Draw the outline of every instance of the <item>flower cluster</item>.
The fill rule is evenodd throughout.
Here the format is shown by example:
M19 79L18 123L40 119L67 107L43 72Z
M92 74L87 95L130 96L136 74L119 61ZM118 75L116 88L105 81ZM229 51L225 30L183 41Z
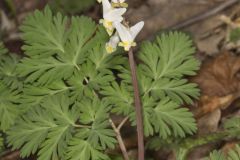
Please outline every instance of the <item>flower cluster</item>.
M119 46L123 47L125 51L129 51L131 47L132 47L136 46L136 42L134 41L139 32L141 31L144 25L143 21L139 22L133 26L131 27L130 27L122 22L124 21L123 15L126 11L127 6L128 6L125 2L125 0L113 0L110 4L109 0L96 0L100 3L102 3L103 9L103 19L100 20L100 24L101 22L105 28L107 32L111 37L108 43L106 43L106 49L108 53L112 53L112 52L116 51L117 46Z

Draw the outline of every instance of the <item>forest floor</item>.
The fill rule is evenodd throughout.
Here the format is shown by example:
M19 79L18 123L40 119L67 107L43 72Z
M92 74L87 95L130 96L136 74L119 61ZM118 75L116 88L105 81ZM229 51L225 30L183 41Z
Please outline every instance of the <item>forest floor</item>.
M196 56L202 63L201 68L198 75L192 78L191 81L196 82L199 86L201 90L201 97L194 105L189 107L195 115L199 127L198 134L199 136L217 131L221 129L221 125L224 120L229 117L240 116L240 40L240 34L232 38L232 31L240 27L240 4L235 0L144 0L129 0L129 9L127 13L127 17L132 24L141 20L145 21L145 26L138 39L139 43L143 40L152 40L157 33L169 30L177 30L185 32L193 38L195 45L197 49ZM37 9L42 9L47 4L49 0L12 0L10 5L6 0L0 0L0 38L12 52L22 53L20 46L22 45L18 28L26 15ZM189 160L199 160L208 154L210 150L217 149L221 149L225 151L232 147L238 141L234 140L230 142L220 141L195 148L188 157ZM82 13L90 16L97 21L101 18L101 9L99 5L95 5ZM171 160L171 153L159 150L151 153L157 160ZM134 156L136 153L136 139L127 137L125 140L127 147ZM18 159L18 153L14 152L7 155L4 160L11 160ZM78 16L81 13L76 13Z

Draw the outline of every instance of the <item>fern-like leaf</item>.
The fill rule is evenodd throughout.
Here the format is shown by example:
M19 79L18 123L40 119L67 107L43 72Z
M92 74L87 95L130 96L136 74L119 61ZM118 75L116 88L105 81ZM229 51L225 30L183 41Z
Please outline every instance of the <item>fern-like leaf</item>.
M19 61L19 56L15 55L17 54L12 54L8 53L8 52L7 48L6 50L2 43L0 43L0 81L1 79L3 83L8 86L12 89L20 89L24 86L22 86L22 81L17 77L16 68L17 65Z
M185 108L178 108L178 104L175 103L166 99L166 100L161 101L154 109L151 118L152 125L153 125L156 132L159 133L160 137L164 138L164 139L170 136L179 137L185 137L187 133L188 134L193 134L196 130L197 129L194 118L193 119L193 114L190 112Z
M145 72L145 74L151 77L156 80L162 78L174 78L181 77L184 75L194 75L197 73L195 72L199 67L199 62L193 58L193 54L195 50L192 46L192 42L187 35L179 32L171 32L168 34L163 34L157 38L157 42L153 44L149 43L145 43L142 48L140 52L139 58L145 63L141 66Z
M69 101L66 97L66 95L60 95L53 97L51 97L44 102L41 106L41 108L37 107L30 111L16 122L18 123L12 127L10 131L8 131L8 143L13 146L14 149L20 149L22 157L26 157L34 153L40 148L38 155L40 160L44 160L57 159L57 157L63 157L64 151L67 144L68 139L71 138L71 129L74 125L77 118L76 114L78 114L74 108L70 110L69 107Z
M229 151L227 160L239 160L240 158L240 146L238 145L236 145L234 149Z
M227 132L233 136L239 137L240 131L240 117L235 117L231 118L225 121L224 124L224 128Z
M108 129L109 124L110 126L109 119L109 113L108 113L111 108L109 105L96 99L92 100L94 101L87 100L83 100L79 105L80 105L80 122L87 125L91 124L92 128L85 128L84 131L82 130L83 135L82 133L83 138L87 138L90 143L94 146L98 146L100 143L100 145L103 149L110 148L114 148L114 145L117 141L113 138L115 134L114 133L112 129Z
M192 56L195 50L192 46L192 42L186 34L175 32L171 32L168 34L163 34L159 37L158 37L156 42L154 43L147 42L142 45L140 52L139 57L142 62L138 67L139 78L141 91L144 96L151 95L158 99L164 99L166 96L170 98L174 101L180 104L187 103L192 103L192 98L197 98L199 95L199 90L197 89L195 84L187 83L189 82L181 78L186 75L190 76L195 75L200 63Z
M108 102L109 104L113 105L112 113L122 114L126 116L127 116L134 111L133 100L133 92L130 86L125 83L121 83L121 85L116 84L115 82L111 84L111 85L103 87L100 93L105 96L104 100Z
M152 95L156 98L164 99L166 96L170 98L179 104L183 104L184 102L190 104L192 104L193 103L192 98L197 98L199 95L199 89L198 89L196 84L190 83L188 83L188 81L184 79L178 80L173 80L169 81L169 79L163 79L159 80L155 83L152 84L151 91Z
M221 151L218 151L214 150L213 152L211 152L209 157L205 159L208 160L239 160L240 158L240 146L238 145L237 144L234 148L230 149L228 153L226 155L225 153Z
M0 132L0 153L3 151L4 147L4 140L2 134Z
M225 155L221 152L214 150L216 151L214 151L210 154L209 158L205 159L208 160L225 160Z
M109 160L108 156L107 156L98 150L92 147L92 146L88 141L78 138L78 135L76 135L76 137L72 139L69 143L69 146L67 152L67 159L70 160L104 160Z
M43 13L38 11L28 17L23 24L21 28L23 35L23 39L26 44L23 48L25 52L25 54L29 56L22 59L20 64L18 66L17 73L22 77L26 77L25 83L36 83L40 85L44 85L52 83L52 82L64 79L65 80L69 79L75 71L79 71L81 67L80 64L84 62L87 52L91 51L95 46L95 45L100 43L104 43L106 35L105 31L95 24L90 18L82 17L73 17L71 20L71 25L67 28L66 21L67 23L67 18L62 16L59 12L55 17L47 6Z
M106 149L107 148L114 148L116 141L114 137L115 134L112 129L109 129L109 120L108 122L109 117L108 113L111 108L109 105L95 98L94 100L85 99L81 101L79 105L80 113L80 122L85 125L87 125L86 127L78 130L76 135L70 140L69 145L67 152L67 158L70 160L74 159L79 160L83 159L88 160L108 159L108 157L102 153L101 152L101 151Z
M0 130L6 131L11 126L15 123L15 120L18 115L20 112L20 111L19 107L17 103L19 99L19 91L17 90L12 90L7 87L7 86L0 82Z

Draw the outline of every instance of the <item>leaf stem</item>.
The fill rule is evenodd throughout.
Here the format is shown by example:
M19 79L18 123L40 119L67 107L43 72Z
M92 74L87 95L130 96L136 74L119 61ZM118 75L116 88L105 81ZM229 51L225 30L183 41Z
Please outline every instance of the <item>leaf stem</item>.
M143 123L143 119L142 108L141 104L140 95L139 91L137 78L136 69L133 53L132 49L130 49L128 53L129 59L130 68L131 70L132 80L134 91L134 99L136 115L137 132L138 142L138 160L144 160L144 146Z
M91 126L86 125L74 124L73 125L74 127L79 128L91 128Z
M125 160L129 160L129 158L125 145L121 136L120 129L121 129L120 125L122 124L122 125L126 122L125 118L117 128L110 117L109 121L113 129L116 134L116 137L118 141L120 149L121 149L124 159Z
M127 117L125 117L118 126L117 129L120 131L122 127L127 121L129 118Z

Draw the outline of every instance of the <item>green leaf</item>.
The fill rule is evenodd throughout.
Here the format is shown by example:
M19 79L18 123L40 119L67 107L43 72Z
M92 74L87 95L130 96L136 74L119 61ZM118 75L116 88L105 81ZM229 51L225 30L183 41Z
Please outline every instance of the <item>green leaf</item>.
M144 44L141 48L139 56L140 60L142 60L144 64L139 66L145 71L144 73L149 76L155 80L162 78L174 78L181 77L185 75L195 75L197 70L199 69L199 62L193 58L193 54L195 50L192 46L194 45L187 35L179 32L171 32L168 34L163 34L159 37L157 39L156 43L151 44L150 42Z
M0 82L0 130L6 131L8 129L15 123L15 119L17 118L20 111L18 104L15 104L18 102L19 98L19 91L17 90L12 90L10 89Z
M13 149L17 149L21 148L21 155L22 157L26 157L32 154L36 153L36 152L39 148L41 144L46 138L49 130L57 126L54 122L54 120L50 113L43 110L39 108L36 109L29 112L23 117L19 119L18 120L14 127L11 128L8 132L8 144L12 146Z
M22 37L26 45L25 44L23 48L25 50L25 54L32 57L36 56L39 57L45 57L60 52L64 52L65 35L65 27L67 20L65 16L65 18L60 14L56 15L55 17L47 6L44 11L45 12L35 11L33 15L29 15L24 22L22 28L21 26L21 30L23 33Z
M39 156L38 160L47 160L64 158L65 152L67 145L68 140L72 137L71 132L71 128L67 125L63 126L60 126L52 128L49 132L47 137L42 144L41 147L40 151L38 152L38 156Z
M236 28L232 30L231 31L229 37L230 41L234 42L238 42L236 41L240 40L240 28Z
M63 63L52 57L49 57L45 59L37 59L23 58L18 66L19 67L17 70L20 75L20 76L24 77L27 76L27 77L24 82L27 83L32 83L36 81L36 79L39 85L49 84L53 82L58 80L65 79L69 78L73 73L75 69L73 65L74 64Z
M239 160L240 158L240 146L238 145L236 145L232 150L231 148L227 154L225 154L225 153L221 151L217 151L215 150L212 152L211 152L209 157L205 159L208 160Z
M116 84L115 82L111 84L112 85L102 87L102 91L101 89L100 93L105 96L103 99L104 100L110 104L113 105L112 113L122 114L126 116L130 114L132 112L134 112L133 99L133 94L132 87L128 85L125 83L121 83L121 85Z
M66 25L67 19L60 14L53 15L47 6L43 13L38 11L28 17L23 24L22 29L24 42L26 43L23 48L25 53L28 57L23 58L18 66L17 70L18 74L22 77L26 77L25 83L35 83L39 85L47 85L59 80L66 80L70 78L75 72L81 70L81 64L85 61L87 56L92 49L102 43L105 43L106 39L106 32L100 27L93 22L90 18L84 17L72 17L71 22L69 26ZM87 66L91 65L88 61Z
M64 93L69 92L67 91L71 89L65 85L64 82L60 81L59 82L55 82L45 86L26 85L24 86L23 93L21 96L20 102L26 104L24 105L34 106L38 105L48 97L55 96L55 95L60 93Z
M223 153L215 150L215 151L212 152L207 160L225 160L225 157Z
M234 118L227 119L224 123L224 128L228 133L237 137L239 137L240 131L240 117L232 117Z
M22 87L22 81L17 77L16 68L17 65L19 61L19 56L15 55L17 54L12 54L8 53L7 49L5 49L5 48L1 42L0 43L0 81L1 79L3 83L8 86L12 89L21 89Z
M108 127L110 126L109 119L109 112L111 108L107 103L102 102L96 98L95 97L92 101L85 99L87 100L82 100L79 105L80 107L80 122L86 125L91 125L91 128L85 128L79 131L84 139L86 137L90 144L91 144L95 147L100 145L102 149L110 148L114 148L116 142L115 138L112 138L116 135L115 134L113 130Z
M186 137L186 134L191 134L195 133L197 129L196 125L195 120L192 113L187 109L185 108L178 108L178 104L172 101L166 100L159 101L161 102L154 108L154 109L151 116L151 122L154 127L155 132L160 134L159 135L159 136L165 139L170 136L179 137Z
M101 152L107 148L114 148L116 142L115 137L114 139L115 134L112 129L108 128L110 127L108 111L111 109L109 105L95 98L92 100L85 98L79 103L80 115L80 123L81 123L87 126L78 130L76 135L70 140L69 145L67 152L67 159L80 160L82 159L87 160L93 159L91 160L110 159L106 155Z
M109 160L108 156L107 156L98 150L92 147L90 143L88 141L80 139L81 138L75 137L69 142L69 146L70 145L68 148L67 153L67 159L70 160Z
M196 99L199 95L199 89L197 89L197 85L190 83L186 80L181 78L185 76L191 76L196 74L196 72L199 68L200 63L192 56L195 50L192 46L192 42L187 35L177 32L171 32L167 34L163 34L157 38L156 42L154 43L147 42L142 45L138 58L143 62L138 65L138 76L140 87L141 93L143 97L148 96L153 96L157 101L162 99L169 98L177 103L182 104L184 103L191 104L193 103L192 98Z
M0 153L3 151L4 148L4 139L3 139L3 135L0 133ZM0 154L1 155L1 154Z
M38 155L40 160L47 160L56 159L64 156L65 150L66 149L68 140L72 137L72 128L75 124L76 119L77 121L78 114L75 108L70 109L69 107L70 105L69 100L66 95L61 95L61 94L54 97L49 97L45 102L38 106L28 112L20 118L17 122L8 132L8 141L9 145L13 146L13 149L20 149L21 157L26 157L37 152L35 151L39 150Z
M240 158L240 146L238 145L236 145L234 149L229 151L227 160L239 160Z
M169 79L163 79L159 80L155 83L152 84L151 91L153 97L158 98L164 99L165 96L167 96L179 104L183 104L184 102L188 104L192 104L193 103L192 98L198 98L199 94L199 89L198 89L196 84L192 83L188 83L188 81L184 79L178 80L173 80L169 81Z

